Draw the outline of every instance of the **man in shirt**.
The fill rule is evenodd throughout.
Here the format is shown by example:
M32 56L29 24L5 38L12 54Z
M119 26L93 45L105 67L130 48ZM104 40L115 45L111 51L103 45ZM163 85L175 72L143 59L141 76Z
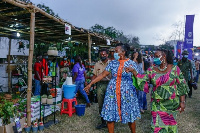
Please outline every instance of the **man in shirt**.
M42 62L42 56L41 55L37 55L36 57L36 61L34 65L34 74L35 88L34 95L40 95L41 90L41 86L43 74L42 70L43 72L42 67L43 69Z
M115 59L114 56L115 48L110 48L109 51L109 60L111 61Z
M178 64L177 64L183 74L183 75L185 79L187 83L188 81L188 85L190 90L188 94L189 98L191 98L192 94L192 89L193 77L192 66L191 61L188 60L188 53L187 51L183 51L182 55L183 55L182 59L178 61ZM191 77L189 80L189 75L191 75Z
M47 62L48 58L48 54L46 53L44 53L42 61L42 65L44 69L44 71L43 71L45 76L48 76L48 62L47 64L48 60Z
M109 64L110 60L108 58L108 53L107 49L101 49L100 52L100 58L101 60L96 63L94 67L92 80L94 79L105 70L106 66ZM102 109L105 95L108 83L109 83L111 77L110 76L106 76L108 77L102 79L101 81L97 83L97 96L99 108L99 114L101 114ZM102 123L95 128L100 129L102 128L107 127L106 122L102 117L101 120Z

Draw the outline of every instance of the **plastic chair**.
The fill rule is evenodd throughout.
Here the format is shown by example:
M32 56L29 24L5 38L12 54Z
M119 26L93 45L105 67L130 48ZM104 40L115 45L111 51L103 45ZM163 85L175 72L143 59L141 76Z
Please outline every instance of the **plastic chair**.
M77 105L77 101L76 98L71 99L67 99L63 98L61 106L61 111L60 112L61 116L63 114L68 114L70 118L72 115L72 114L76 112L75 108L73 107L71 106L73 106L73 102L75 102L75 105ZM64 103L67 103L67 108L64 108Z

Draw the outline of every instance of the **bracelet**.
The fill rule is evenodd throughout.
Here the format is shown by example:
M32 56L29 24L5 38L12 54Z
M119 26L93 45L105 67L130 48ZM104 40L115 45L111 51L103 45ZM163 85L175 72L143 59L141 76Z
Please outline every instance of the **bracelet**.
M180 103L185 103L185 101L181 101Z

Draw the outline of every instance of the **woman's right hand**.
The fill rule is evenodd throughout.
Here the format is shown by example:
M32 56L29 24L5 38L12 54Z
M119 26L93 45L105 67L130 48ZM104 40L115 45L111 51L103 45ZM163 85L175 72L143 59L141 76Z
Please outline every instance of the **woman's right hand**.
M91 89L91 84L88 84L83 90L87 91L85 92L88 93L89 93L90 87Z

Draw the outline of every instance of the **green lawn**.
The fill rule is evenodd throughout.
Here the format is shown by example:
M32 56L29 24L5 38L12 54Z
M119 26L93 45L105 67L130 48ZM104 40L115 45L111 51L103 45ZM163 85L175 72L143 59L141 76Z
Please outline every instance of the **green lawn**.
M98 104L94 102L90 108L86 108L86 111L84 116L80 117L75 114L74 113L72 117L68 117L68 115L64 114L61 117L58 111L56 114L56 118L61 122L59 124L55 125L53 125L49 128L48 128L40 132L49 133L107 133L107 128L100 130L96 130L95 128L100 122L100 118L98 114ZM193 94L192 98L187 98L186 107L186 108L185 112L178 115L178 123L179 133L200 133L200 84L198 84L199 88L198 90L193 90ZM136 121L137 128L136 131L138 133L149 133L150 131L150 122L151 117L149 108L148 106L148 110L143 114L141 119ZM115 126L115 133L129 133L130 131L127 124L116 123ZM78 101L80 103L84 103L83 99ZM150 105L149 102L149 93L148 96L148 105Z

